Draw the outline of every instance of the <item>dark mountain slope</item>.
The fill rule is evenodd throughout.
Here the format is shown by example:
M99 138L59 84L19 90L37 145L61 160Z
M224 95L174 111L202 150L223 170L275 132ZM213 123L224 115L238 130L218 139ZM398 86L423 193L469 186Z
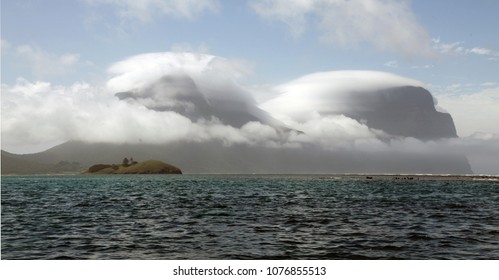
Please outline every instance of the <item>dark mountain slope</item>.
M137 161L153 158L167 162L179 167L184 173L309 173L313 174L328 173L418 173L449 174L470 174L472 171L465 157L457 155L402 152L390 153L343 151L325 151L318 147L310 147L306 149L284 148L268 148L243 145L226 146L221 142L198 143L172 143L165 145L125 144L121 145L100 143L94 144L79 142L68 142L41 153L23 156L23 159L33 162L45 160L44 164L52 165L62 161L77 161L87 166L104 162L119 162L125 157L132 157Z

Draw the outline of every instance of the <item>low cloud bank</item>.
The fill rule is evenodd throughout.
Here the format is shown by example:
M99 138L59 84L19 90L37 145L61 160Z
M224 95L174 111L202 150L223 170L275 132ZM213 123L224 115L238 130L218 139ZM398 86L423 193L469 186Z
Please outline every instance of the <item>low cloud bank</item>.
M346 71L311 74L272 89L277 97L259 105L252 97L250 88L242 85L239 80L248 72L248 67L242 62L209 55L188 53L156 53L135 56L113 64L109 69L110 78L106 84L99 87L84 83L76 83L70 86L61 86L19 79L14 85L2 85L2 148L12 152L31 152L70 140L107 143L152 144L221 142L224 146L245 145L275 149L321 149L346 154L350 151L357 153L413 154L463 154L468 157L476 173L499 173L499 158L492 156L499 154L499 136L495 134L476 134L463 138L444 138L425 140L388 133L382 129L370 126L369 122L346 114L349 108L368 106L380 90L390 88L423 86L420 82L386 73L359 71Z
M110 78L105 86L96 87L86 83L77 83L69 87L53 85L45 82L32 82L19 78L14 86L2 85L2 124L3 148L15 152L34 152L38 147L55 145L68 140L79 140L91 142L132 143L168 143L178 141L189 141L200 142L212 140L220 140L227 144L273 144L279 137L279 122L257 107L250 93L236 82L248 69L243 63L209 55L188 53L155 53L132 57L116 63L109 68Z

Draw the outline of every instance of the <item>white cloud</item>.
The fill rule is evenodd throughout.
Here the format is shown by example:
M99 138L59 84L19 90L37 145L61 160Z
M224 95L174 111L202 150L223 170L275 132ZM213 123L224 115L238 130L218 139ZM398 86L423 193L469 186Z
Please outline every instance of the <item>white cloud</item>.
M376 145L380 144L380 137L384 136L383 132L370 128L366 125L362 124L355 120L342 115L330 115L322 116L316 114L309 119L300 122L292 120L288 120L288 125L305 133L301 134L295 134L289 139L294 142L320 145L322 148L331 150L344 149L356 149L360 145L374 144Z
M428 69L433 67L433 65L427 64L425 65L414 65L410 67L413 69Z
M453 55L461 55L466 54L466 49L461 45L465 42L459 42L461 41L450 43L445 43L440 41L442 40L438 39L434 39L436 38L432 39L433 44L433 48L437 51L442 54Z
M256 122L249 122L240 128L237 128L220 123L217 119L192 121L187 117L171 111L160 111L148 109L140 104L121 101L103 88L97 88L85 83L77 83L68 87L62 86L55 86L45 82L31 82L20 78L14 86L2 85L2 148L15 152L24 148L23 152L30 151L42 146L46 147L58 144L69 140L77 140L93 142L132 143L167 143L180 140L185 141L201 142L216 139L220 140L228 145L240 143L265 145L278 139L278 132L272 127Z
M389 62L384 63L384 66L391 68L398 68L399 66L397 61L393 60L391 61L387 61Z
M209 53L209 48L207 44L203 42L203 43L200 44L196 46L193 45L188 43L177 43L173 44L170 48L172 52L182 52L201 53Z
M483 48L479 48L477 46L476 48L472 48L472 49L468 51L471 53L482 55L491 55L492 53L492 51L488 49Z
M123 60L113 64L108 68L108 72L112 77L108 80L107 85L110 90L114 92L125 91L138 88L142 88L151 83L166 75L187 74L195 80L199 79L198 83L206 83L208 87L212 87L219 83L233 84L237 80L247 75L251 70L251 64L247 61L232 59L227 59L207 54L186 52L168 52L166 53L150 53L134 56ZM214 90L211 94L218 94ZM240 94L236 91L234 95Z
M463 46L465 42L459 41L451 43L443 43L440 39L432 38L433 45L433 49L434 49L441 54L448 55L467 55L472 54L476 55L487 56L489 60L495 60L499 55L499 51L494 51L490 49L479 47L467 48Z
M163 16L192 19L204 12L213 12L218 10L219 5L217 0L87 0L85 1L91 5L110 5L115 7L117 11L117 15L121 18L129 20L137 20L141 22L148 22L159 16Z
M475 47L466 51L469 53L480 55L488 56L488 58L497 59L499 56L499 51L494 51L490 49L479 47Z
M0 47L2 51L4 51L10 48L11 46L10 42L9 42L6 40L2 38L0 40Z
M483 82L485 83L481 83L480 86L485 87L492 87L497 85L497 83L495 82Z
M28 151L35 147L58 144L66 140L76 131L81 129L81 124L72 123L73 120L82 120L84 125L85 118L93 114L93 110L87 111L86 110L99 107L99 100L94 99L94 91L88 84L75 84L70 87L54 86L46 82L30 82L24 79L18 79L15 85L11 86L2 84L2 147L13 147L14 152L19 144Z
M289 26L293 35L297 37L304 33L310 25L317 24L317 28L322 32L321 40L330 44L346 47L354 46L365 43L370 43L379 50L396 52L406 56L427 56L432 54L430 38L426 31L418 22L411 9L408 1L362 0L353 0L349 1L337 0L251 0L250 5L257 14L264 18L283 22ZM309 19L317 16L317 20Z
M79 54L69 53L68 53L61 55L59 58L59 62L63 65L72 65L76 64L79 60L80 56Z
M0 64L5 54L10 51L11 45L8 41L2 38L0 40L0 51L1 49Z
M458 135L465 137L473 134L476 132L482 132L499 134L499 127L498 123L499 119L499 87L489 88L491 87L469 93L460 92L459 94L449 93L437 93L436 96L440 105L448 110L452 116L456 125L458 131ZM449 88L457 89L463 85L458 84L449 86Z
M420 69L428 69L434 67L434 66L430 64L418 65L408 65L405 63L399 64L399 61L395 60L391 60L384 63L383 66L390 68L401 68Z
M305 1L299 0L283 1L268 0L264 1L250 1L250 5L258 15L271 20L278 20L283 22L288 25L294 37L299 37L306 29L307 21L306 14L315 12L315 1Z
M22 61L29 69L34 76L39 79L55 75L63 75L70 71L80 63L80 55L76 53L65 53L61 55L56 54L45 51L36 46L26 44L15 47L15 53L18 61Z

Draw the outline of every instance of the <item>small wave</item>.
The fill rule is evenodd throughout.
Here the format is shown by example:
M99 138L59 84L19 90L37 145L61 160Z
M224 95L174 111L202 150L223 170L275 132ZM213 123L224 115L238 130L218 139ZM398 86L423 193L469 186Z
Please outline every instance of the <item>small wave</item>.
M75 256L59 255L61 256L57 256L50 258L48 259L50 260L80 260L83 258L73 257Z
M253 177L211 175L200 181L204 176L186 177L181 180L155 176L153 180L143 180L150 177L84 177L80 179L61 177L56 181L42 178L20 184L17 177L2 178L2 258L9 259L236 259L445 259L481 258L498 259L497 242L499 232L495 217L499 210L496 185L487 181L462 180L458 183L447 180L426 181L422 180L372 180L352 175L292 176ZM349 183L324 183L324 180L340 180L349 180Z

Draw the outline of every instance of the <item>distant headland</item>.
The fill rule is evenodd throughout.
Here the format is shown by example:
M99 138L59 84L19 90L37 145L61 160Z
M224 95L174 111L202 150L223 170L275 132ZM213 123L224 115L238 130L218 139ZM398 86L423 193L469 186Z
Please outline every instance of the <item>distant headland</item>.
M141 162L135 162L132 157L129 161L126 157L121 164L96 164L89 167L87 171L84 172L84 174L182 174L182 171L177 167L158 160L148 160Z

